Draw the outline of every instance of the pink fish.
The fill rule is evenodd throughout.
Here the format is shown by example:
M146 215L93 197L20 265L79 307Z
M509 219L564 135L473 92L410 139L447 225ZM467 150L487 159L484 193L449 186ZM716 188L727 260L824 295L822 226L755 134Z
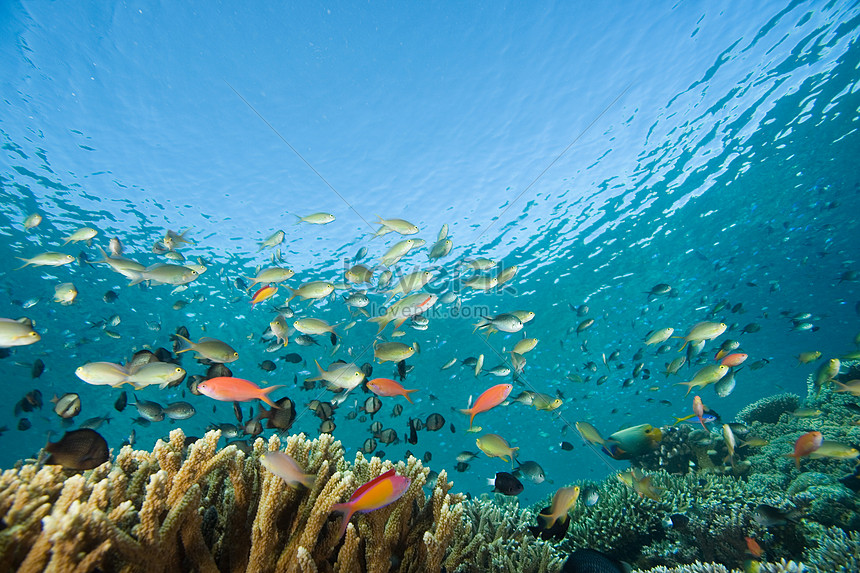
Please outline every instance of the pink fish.
M396 470L392 469L364 484L355 491L348 502L333 505L330 511L343 513L344 517L338 538L342 538L346 531L347 525L354 512L367 513L382 508L398 500L408 488L411 482L410 478L394 474Z
M484 412L502 403L508 396L514 387L510 384L498 384L488 389L480 395L471 408L459 410L465 414L470 415L470 429L475 416L479 413Z
M284 385L278 385L262 388L247 380L230 377L215 377L199 383L196 388L200 393L216 400L241 402L259 399L276 408L280 408L266 394Z

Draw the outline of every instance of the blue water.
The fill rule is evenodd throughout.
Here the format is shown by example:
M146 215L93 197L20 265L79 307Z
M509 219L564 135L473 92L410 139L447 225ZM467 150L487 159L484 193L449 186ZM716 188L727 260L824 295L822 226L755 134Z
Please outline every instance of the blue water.
M291 286L316 278L341 282L345 263L364 245L375 262L399 236L371 239L376 215L405 218L418 225L426 246L397 265L399 275L428 267L426 253L445 223L455 247L438 265L454 275L461 260L482 255L521 269L505 293L463 293L462 308L473 313L532 309L537 315L524 332L539 339L519 386L566 397L555 414L512 403L476 417L476 423L520 446L520 459L539 461L552 483L527 484L520 501L535 502L572 479L605 477L610 471L566 425L586 419L606 433L638 423L666 424L692 411L680 380L659 374L677 351L642 358L652 377L622 389L648 330L671 326L681 333L700 320L721 319L734 328L705 349L711 357L723 338L740 339L751 363L768 359L763 369L739 371L735 393L723 399L706 387L702 399L726 419L752 400L783 391L805 392L805 379L816 365L796 367L798 352L820 349L827 359L851 350L860 326L857 282L837 280L858 265L858 78L860 9L853 2L716 2L497 3L410 5L299 4L288 6L127 3L108 8L36 2L0 5L2 177L0 191L0 317L31 317L43 339L2 359L1 468L33 455L63 428L47 399L71 391L83 396L82 419L111 413L113 420L100 429L115 451L135 428L138 447L148 449L175 426L199 436L210 423L233 422L232 405L185 394L199 412L189 421L132 426L133 406L118 414L111 407L120 390L85 385L73 371L89 360L126 361L140 347L170 346L169 334L185 324L194 340L208 334L229 342L241 354L232 371L239 377L288 385L273 395L304 403L333 394L292 387L314 371L313 358L329 365L331 344L266 353L260 335L274 315L267 303L254 308L232 282L271 262L258 243L278 229L286 231L283 260L297 272ZM473 335L474 318L454 317L441 302L426 331L409 330L401 340L421 344L405 386L418 389L415 406L389 397L377 418L404 435L408 418L440 413L447 421L443 431L419 433L419 444L380 445L389 459L431 452L430 468L448 470L458 491L486 492L485 479L510 466L481 454L464 474L453 471L459 451L477 451L460 408L500 378L476 377L465 367L439 370L450 358L486 355L486 368L497 365L522 334ZM104 265L14 269L22 258L50 249L98 258L97 246L119 236L128 256L148 265L167 261L150 250L168 229L187 229L196 244L181 251L191 260L203 256L210 269L186 291L170 295L171 286L133 287ZM369 435L368 423L346 420L352 397L335 413L336 431L352 456ZM375 326L360 318L334 358L369 357ZM33 427L20 431L12 405L36 387L46 399L44 409L26 415ZM337 323L351 320L339 296L300 313ZM93 245L60 246L64 237L85 223L100 230ZM145 388L137 396L164 404L180 399L185 384L173 390ZM54 285L71 281L80 293L71 307L53 303ZM616 350L624 366L598 387L602 357ZM294 225L296 216L320 211L334 213L336 222L324 226ZM275 373L262 372L259 362L296 351L307 365L279 362ZM812 312L816 332L793 332L787 315ZM570 309L584 304L596 324L578 337L568 331L583 319ZM678 296L649 301L644 292L657 283L670 283ZM316 436L319 420L306 411L292 429ZM90 324L117 313L116 340ZM44 215L42 225L25 234L22 220L33 211ZM40 357L48 368L40 380L31 380L29 365ZM391 364L374 364L374 376L391 376ZM188 356L182 362L191 375L205 372ZM114 304L101 299L111 287L121 294ZM723 299L731 304L712 318L710 308ZM762 330L741 336L739 330L754 321ZM430 286L440 295L453 286L441 281ZM569 373L591 378L583 384L569 381ZM29 309L20 307L31 296L42 299ZM179 298L191 302L183 310L171 309ZM401 417L389 417L399 402L405 406ZM595 375L583 367L591 360L600 366Z

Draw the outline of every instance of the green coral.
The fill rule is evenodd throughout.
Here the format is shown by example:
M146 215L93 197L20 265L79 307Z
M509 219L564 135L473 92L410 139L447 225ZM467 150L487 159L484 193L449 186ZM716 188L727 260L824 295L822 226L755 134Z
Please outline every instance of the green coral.
M855 573L860 570L860 533L855 531L846 532L837 527L826 527L814 523L810 523L806 526L810 529L811 537L817 540L817 546L806 553L805 559L810 571L814 573Z
M761 399L747 406L738 412L736 419L741 422L749 424L753 422L776 423L784 412L791 412L795 410L799 407L801 400L800 396L792 393L783 393L777 395L769 396Z

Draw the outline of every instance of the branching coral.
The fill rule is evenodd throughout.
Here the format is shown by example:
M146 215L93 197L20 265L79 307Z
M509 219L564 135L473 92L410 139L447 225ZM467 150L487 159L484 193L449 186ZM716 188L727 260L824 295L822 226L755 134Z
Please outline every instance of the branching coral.
M0 566L2 570L83 572L99 570L138 571L288 571L385 572L396 562L404 573L439 570L446 551L459 528L463 510L461 495L452 495L443 470L430 497L425 499L423 490L428 472L416 458L394 464L374 458L368 462L359 454L352 465L344 460L341 444L325 433L313 442L300 435L287 438L286 451L317 478L312 489L291 489L283 480L260 468L258 458L263 452L281 449L280 439L258 440L248 457L232 446L217 450L219 431L211 432L185 449L182 430L172 431L168 442L158 442L151 453L124 447L114 460L82 475L68 475L57 466L38 467L30 464L0 474L0 512L4 523L0 535ZM331 506L348 498L356 487L391 468L413 480L400 500L382 509L354 517L343 540L338 538L340 516L330 514Z

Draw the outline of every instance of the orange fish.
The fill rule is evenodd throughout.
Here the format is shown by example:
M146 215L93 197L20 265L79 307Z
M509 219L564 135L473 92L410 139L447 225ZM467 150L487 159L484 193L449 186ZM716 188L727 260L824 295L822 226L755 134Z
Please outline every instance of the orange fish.
M410 393L417 391L416 389L406 389L400 384L394 380L383 378L377 378L367 382L367 388L376 395L384 397L397 396L403 396L409 403L413 403L409 396Z
M355 491L348 502L333 505L330 511L343 513L344 517L338 538L342 538L346 531L347 525L354 512L367 513L386 506L398 500L408 488L411 482L410 478L394 474L396 470L392 469L364 484Z
M265 286L256 291L252 297L251 302L252 307L256 304L266 300L271 297L277 292L278 288L276 285L270 285Z
M514 387L510 384L499 384L490 388L481 394L471 408L459 410L465 414L470 415L470 428L472 427L472 423L476 414L487 411L500 404L506 399Z
M259 399L276 408L281 408L269 399L267 394L284 385L276 385L262 388L247 380L230 377L216 377L200 382L197 386L197 390L202 394L214 399L222 401L236 401L241 402Z
M756 540L750 537L745 537L747 548L749 554L756 558L760 558L763 554L763 550Z
M800 458L807 456L814 452L821 446L823 439L822 433L818 431L812 431L804 434L797 439L793 454L784 454L785 457L793 457L795 460L796 466L799 471L800 468Z
M743 363L748 357L748 355L744 353L733 353L723 357L720 363L722 365L730 367L734 367L739 365Z
M706 432L709 431L705 425L703 417L704 415L704 406L702 402L700 396L696 395L693 402L693 411L696 416L700 422L703 428Z

